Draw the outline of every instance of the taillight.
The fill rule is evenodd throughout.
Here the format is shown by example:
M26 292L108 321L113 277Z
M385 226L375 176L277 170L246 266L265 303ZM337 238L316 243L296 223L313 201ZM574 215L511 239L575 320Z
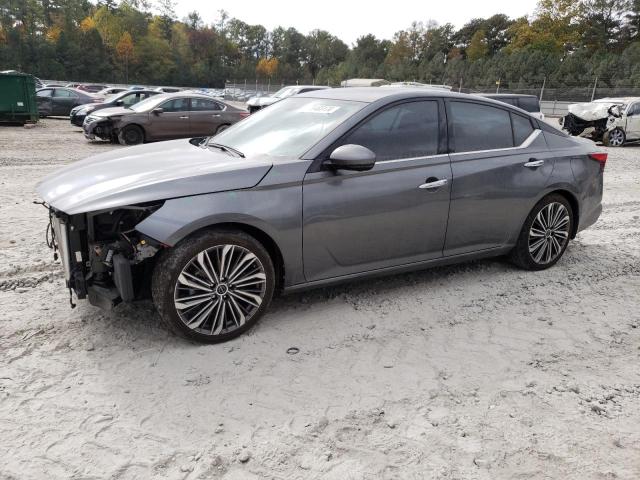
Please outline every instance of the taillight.
M245 118L249 116L249 113L247 112L240 112L240 114L239 114L241 118Z
M588 155L591 159L596 161L600 163L601 171L605 171L604 170L608 156L608 153L598 152L596 153L591 153Z

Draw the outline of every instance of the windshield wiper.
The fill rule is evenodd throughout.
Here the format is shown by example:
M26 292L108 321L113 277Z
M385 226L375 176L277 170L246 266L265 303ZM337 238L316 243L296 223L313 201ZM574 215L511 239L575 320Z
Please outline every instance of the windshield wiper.
M222 144L217 143L213 142L215 143L209 143L208 142L207 147L212 147L217 148L225 152L230 152L242 158L245 158L245 155L240 151L236 149Z

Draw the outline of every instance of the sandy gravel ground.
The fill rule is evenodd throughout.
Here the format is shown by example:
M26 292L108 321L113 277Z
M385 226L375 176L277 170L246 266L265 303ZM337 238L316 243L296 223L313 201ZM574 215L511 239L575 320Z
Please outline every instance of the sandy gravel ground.
M555 269L537 273L523 272L498 259L373 280L278 299L258 327L240 339L218 346L199 346L171 336L161 326L150 304L124 306L109 314L82 303L72 310L58 268L44 244L46 210L32 203L36 181L64 164L117 146L88 142L66 121L48 119L31 130L6 126L0 131L0 479L428 479L639 479L640 467L640 146L609 150L604 211L597 225L579 235ZM287 354L289 347L298 347L299 354Z

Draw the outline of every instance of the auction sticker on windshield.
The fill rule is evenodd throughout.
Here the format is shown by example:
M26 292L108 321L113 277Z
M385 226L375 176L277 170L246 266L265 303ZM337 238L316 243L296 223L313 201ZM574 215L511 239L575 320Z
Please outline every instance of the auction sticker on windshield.
M329 105L324 105L315 103L311 103L313 104L306 105L298 111L304 113L332 114L341 108L339 106Z

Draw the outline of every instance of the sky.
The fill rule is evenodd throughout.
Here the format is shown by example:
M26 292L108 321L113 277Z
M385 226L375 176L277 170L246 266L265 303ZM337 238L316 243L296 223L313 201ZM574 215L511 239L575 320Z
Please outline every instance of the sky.
M191 11L197 10L207 24L213 23L218 17L218 11L223 8L229 15L250 24L261 24L270 30L278 26L293 27L305 34L314 29L325 29L350 45L359 37L371 33L381 39L391 39L396 31L407 28L413 21L423 21L434 20L441 24L448 22L459 28L472 18L492 16L497 13L503 13L513 18L533 13L538 0L467 0L395 1L317 0L309 2L304 0L258 1L254 0L244 1L177 0L176 12L181 20Z

